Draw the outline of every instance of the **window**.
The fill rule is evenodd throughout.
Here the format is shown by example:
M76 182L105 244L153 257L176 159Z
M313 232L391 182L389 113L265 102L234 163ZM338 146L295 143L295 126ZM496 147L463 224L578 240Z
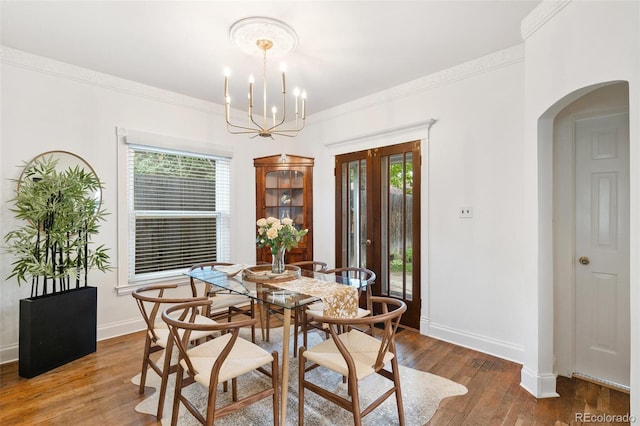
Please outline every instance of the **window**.
M128 227L127 250L128 254L127 271L129 285L181 276L182 272L194 264L201 262L228 260L230 245L229 218L230 192L230 158L211 155L189 153L134 144L127 144L127 211Z

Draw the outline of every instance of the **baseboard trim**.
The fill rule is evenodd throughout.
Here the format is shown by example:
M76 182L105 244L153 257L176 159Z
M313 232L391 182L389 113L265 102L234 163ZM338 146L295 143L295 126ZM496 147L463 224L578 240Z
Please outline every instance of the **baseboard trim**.
M18 360L19 349L19 345L17 344L8 345L0 348L0 364L3 364L16 361Z
M135 319L111 323L103 326L99 326L97 330L97 341L104 340L128 334L146 329L145 322L141 319ZM0 347L0 364L18 361L19 347L17 343Z
M550 398L559 397L559 395L556 391L556 382L557 376L551 373L539 374L524 366L521 371L521 386L536 398Z
M111 323L98 328L97 333L97 340L100 341L147 329L143 319L139 319L135 319Z
M423 318L421 321L420 333L431 337L491 355L507 360L521 364L524 357L524 348L523 346L481 335L460 330L431 322Z

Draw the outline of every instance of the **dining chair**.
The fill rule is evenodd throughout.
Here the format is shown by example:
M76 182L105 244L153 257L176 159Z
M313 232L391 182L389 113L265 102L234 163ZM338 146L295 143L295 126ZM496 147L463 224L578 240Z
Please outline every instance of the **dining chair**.
M364 292L364 304L366 308L359 307L356 316L358 318L366 317L372 313L371 296L372 298L372 287L377 275L371 270L366 268L352 267L341 267L322 271L326 274L333 274L340 276L344 279L353 279L359 281L358 296L361 299ZM324 304L321 302L317 302L308 306L306 309L302 310L300 322L302 327L303 341L303 346L307 346L308 342L307 338L308 334L309 328L315 328L325 332L328 335L325 325L321 322L317 321L316 317L321 317L324 309ZM372 332L372 327L362 331ZM362 281L366 282L365 286L361 285Z
M160 319L161 309L167 305L207 299L203 297L199 298L187 297L165 297L165 292L177 288L177 284L166 284L141 287L134 290L132 294L136 301L147 328L139 388L139 393L143 395L145 386L148 368L152 368L161 378L161 385L156 416L159 421L162 417L163 408L169 374L176 372L176 365L171 365L173 345L172 341L169 337L169 330L166 323ZM214 320L202 315L197 315L194 320L199 324L210 325L215 324ZM199 331L192 334L191 339L199 339L210 336L211 332ZM156 361L152 360L151 355L164 349L164 356ZM158 365L162 360L162 366Z
M218 419L241 409L255 402L271 396L273 404L273 424L279 425L278 356L276 351L270 353L251 342L239 337L239 329L257 321L255 318L212 324L201 324L197 322L198 310L212 304L211 300L199 300L169 307L162 314L162 318L168 325L172 339L179 351L175 390L172 411L171 426L177 425L178 415L181 403L200 423L210 426ZM249 386L250 394L238 399L237 378L256 370L271 378L271 385L266 388L257 384ZM186 387L196 382L208 390L206 412L204 416L182 391ZM225 406L217 407L218 385L230 380L232 384L232 401ZM195 333L210 333L220 331L222 335L199 345L190 347L189 343ZM270 371L264 368L267 364L271 364Z
M304 391L307 389L349 411L354 415L354 425L360 425L363 417L372 411L395 392L399 425L404 425L405 421L398 365L395 347L395 336L402 314L408 309L402 300L375 296L370 299L373 304L380 305L380 314L354 319L341 319L330 317L318 317L317 320L326 324L331 337L308 349L301 347L299 353L299 426L304 424ZM360 381L375 373L393 381L393 386L367 406L361 408L358 385ZM320 384L307 380L306 373L318 367L322 367L347 377L347 396L341 395L324 388ZM382 325L381 336L373 336L360 331L359 327L373 328L376 323ZM392 371L383 368L389 363ZM306 368L307 361L313 364ZM341 334L339 330L348 330Z
M305 261L294 262L290 265L298 266L303 269L305 269L317 272L323 272L327 270L327 263L322 261L313 260L309 260Z
M191 277L190 282L191 287L194 297L199 294L208 297L212 302L211 306L207 308L206 315L215 320L225 319L230 322L232 317L237 314L243 315L253 319L256 313L254 299L244 295L236 293L223 289L215 289L208 283L203 283ZM208 262L194 265L189 270L190 272L197 269L204 269L208 268L213 269L217 266L233 266L233 263L217 262ZM251 324L251 341L255 344L255 324ZM238 281L237 286L240 291L245 290ZM198 285L203 286L203 291L198 291Z

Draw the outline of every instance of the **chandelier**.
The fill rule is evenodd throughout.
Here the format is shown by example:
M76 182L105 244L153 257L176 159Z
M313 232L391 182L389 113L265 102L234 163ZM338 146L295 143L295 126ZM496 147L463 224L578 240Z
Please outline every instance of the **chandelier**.
M229 82L230 70L225 67L224 78L225 118L228 131L233 134L250 134L252 138L257 136L264 137L283 136L294 137L304 128L306 116L306 92L295 88L293 92L294 98L293 117L287 123L285 66L281 66L281 100L280 109L274 104L268 110L267 87L267 52L271 51L280 55L292 51L297 45L297 36L293 29L284 23L274 19L262 17L252 17L239 20L231 26L229 34L232 41L243 50L248 53L255 53L261 50L263 58L261 112L256 110L255 105L259 102L254 95L254 86L255 80L253 75L249 75L247 102L247 124L232 124L230 115L231 105L231 98L229 94Z

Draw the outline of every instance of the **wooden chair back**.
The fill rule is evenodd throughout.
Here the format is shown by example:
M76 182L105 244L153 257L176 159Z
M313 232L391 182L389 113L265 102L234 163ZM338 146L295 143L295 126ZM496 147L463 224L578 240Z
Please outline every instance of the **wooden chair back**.
M327 263L322 261L309 260L307 261L302 261L291 263L291 265L298 266L305 269L317 272L325 272L327 269Z
M362 417L366 415L382 404L385 400L395 393L398 413L398 424L402 426L405 422L400 382L399 368L395 346L395 338L402 314L406 311L407 307L404 301L387 297L374 297L370 299L375 306L380 305L380 314L350 319L342 319L331 317L316 316L314 320L326 324L331 339L307 350L304 346L299 351L299 426L304 424L304 390L307 389L353 413L355 425L360 425ZM320 366L327 368L343 375L346 379L349 398L343 396L306 379L304 373ZM359 395L358 382L371 374L378 374L392 381L394 385L367 406L362 408ZM381 332L377 332L371 337L358 329L364 328L373 329L378 324L382 325ZM337 350L345 363L338 362L334 356ZM391 371L385 369L385 362L391 364ZM314 364L306 368L305 363L307 359Z
M176 366L171 366L172 340L168 334L164 342L157 333L157 328L161 322L158 317L160 310L163 306L179 304L194 301L207 301L206 297L166 297L164 292L177 288L177 284L165 284L140 287L135 289L132 294L140 311L147 328L139 388L139 393L143 395L145 386L148 368L153 369L162 379L156 416L159 421L162 417L164 406L164 397L167 387L168 375L176 370ZM164 359L160 358L157 362L152 359L150 355L165 349ZM162 361L162 367L158 364Z
M138 287L133 291L132 296L136 299L137 305L146 324L148 333L154 343L158 341L158 337L155 332L156 325L159 319L158 314L162 306L172 304L177 304L189 302L196 300L207 300L207 297L166 297L164 291L177 288L177 284L165 284L163 285L157 285Z
M204 425L212 426L217 419L265 398L272 397L272 405L274 426L279 423L279 396L278 389L279 383L278 352L269 354L254 344L238 337L241 328L255 326L256 318L226 322L202 324L196 322L199 310L205 310L212 300L200 300L172 306L162 312L162 318L169 328L171 339L179 352L177 374L173 404L172 425L176 425L181 401L188 411ZM271 378L271 387L264 389L251 389L251 394L238 399L237 377L248 372L238 366L241 361L250 363L247 368L259 371ZM205 417L193 404L181 390L195 382L199 382L202 386L207 387L208 395ZM194 334L211 333L220 331L222 335L204 343L203 346L210 345L197 355L201 361L199 371L189 355L191 349L198 352L198 347L192 349L190 342ZM222 382L226 392L226 382L230 378L232 386L232 402L224 406L219 406L216 402L218 384ZM269 372L263 368L266 363L272 364ZM202 363L202 353L211 359ZM232 350L237 344L238 348L232 354ZM227 359L229 363L225 366Z

